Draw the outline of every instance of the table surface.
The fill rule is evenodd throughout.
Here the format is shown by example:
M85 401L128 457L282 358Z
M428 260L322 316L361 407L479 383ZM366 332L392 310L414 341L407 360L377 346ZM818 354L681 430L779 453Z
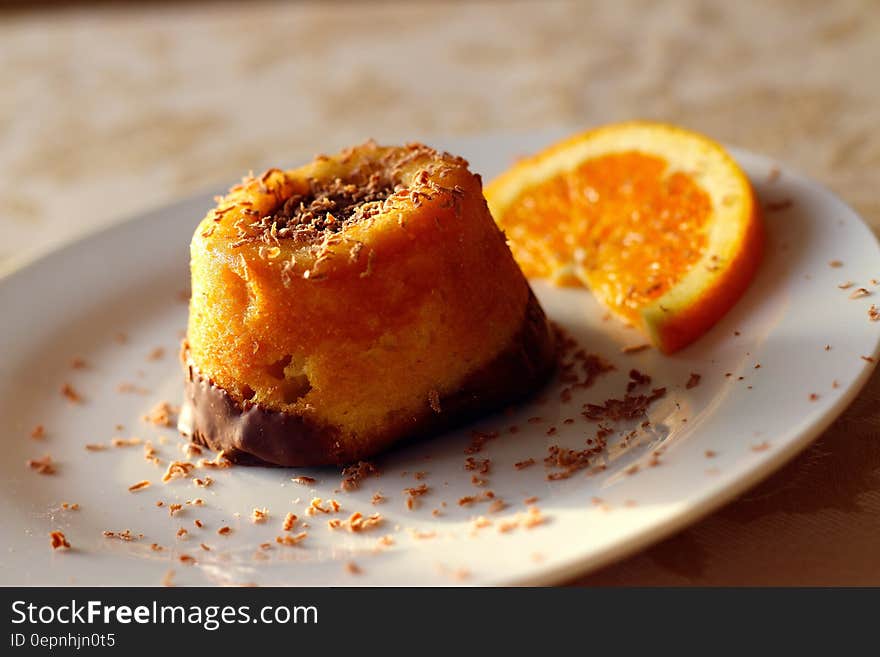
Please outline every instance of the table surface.
M614 2L463 3L438 0L430 3L228 3L51 5L37 10L0 8L0 268L11 266L20 254L44 250L96 227L257 170L283 156L286 165L370 136L391 141L446 135L528 131L555 126L583 127L631 118L661 119L689 126L728 143L769 154L831 187L880 232L880 86L876 80L880 55L880 9L873 0L745 2ZM574 582L584 585L880 584L880 373L825 435L779 473L701 522L652 548Z

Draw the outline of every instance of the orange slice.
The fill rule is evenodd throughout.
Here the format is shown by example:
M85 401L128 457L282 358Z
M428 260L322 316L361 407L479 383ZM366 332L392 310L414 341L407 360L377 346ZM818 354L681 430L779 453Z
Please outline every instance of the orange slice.
M484 191L493 215L508 237L514 254L527 276L546 278L563 285L585 285L612 313L644 331L656 347L669 354L699 338L733 306L753 278L763 251L764 234L759 210L748 178L720 145L701 135L668 125L644 122L630 122L602 127L570 138L520 162L490 183Z

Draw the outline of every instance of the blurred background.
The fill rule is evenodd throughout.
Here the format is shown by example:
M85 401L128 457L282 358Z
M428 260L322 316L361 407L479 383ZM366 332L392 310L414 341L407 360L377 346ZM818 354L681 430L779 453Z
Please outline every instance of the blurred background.
M875 0L643 1L433 2L44 2L0 4L0 270L20 255L61 243L90 229L207 188L221 190L248 170L274 164L293 165L317 153L372 137L394 141L554 128L575 129L631 118L663 119L697 129L727 143L769 154L828 185L880 230L880 73L880 4ZM784 472L704 523L629 561L583 580L587 583L880 583L875 555L880 554L880 387L876 375L866 392L828 434ZM801 554L797 569L780 570L784 554Z
M0 263L21 251L70 238L81 231L210 186L223 187L251 168L280 163L294 164L316 153L372 137L395 141L489 132L529 131L549 126L578 128L635 117L670 120L706 132L723 141L773 155L831 186L876 225L880 225L880 203L874 189L880 164L880 5L874 0L736 2L692 0L653 1L433 2L198 2L0 3L0 243Z

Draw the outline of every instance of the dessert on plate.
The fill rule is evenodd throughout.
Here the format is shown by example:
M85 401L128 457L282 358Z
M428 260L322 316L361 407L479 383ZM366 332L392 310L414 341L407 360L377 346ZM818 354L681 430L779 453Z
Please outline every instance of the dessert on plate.
M182 350L186 393L179 427L185 435L236 460L291 466L341 464L368 457L396 442L446 428L529 397L545 382L554 366L553 337L544 314L487 208L479 176L469 171L466 160L417 144L386 148L369 142L331 157L320 156L306 166L288 171L273 169L232 188L198 225L191 242L192 293L187 334Z

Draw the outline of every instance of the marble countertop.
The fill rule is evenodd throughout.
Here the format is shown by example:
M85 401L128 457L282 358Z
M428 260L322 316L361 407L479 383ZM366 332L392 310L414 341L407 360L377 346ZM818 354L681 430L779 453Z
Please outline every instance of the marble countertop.
M880 232L880 129L880 38L880 12L874 0L742 2L455 2L440 0L429 3L266 3L104 4L0 11L0 198L0 269L22 254L49 248L89 230L208 187L218 187L268 163L290 163L369 137L397 140L565 126L575 128L630 118L663 119L703 131L722 141L769 154L830 186ZM874 376L864 393L822 439L779 474L705 521L634 557L581 580L586 584L880 583L880 377Z

